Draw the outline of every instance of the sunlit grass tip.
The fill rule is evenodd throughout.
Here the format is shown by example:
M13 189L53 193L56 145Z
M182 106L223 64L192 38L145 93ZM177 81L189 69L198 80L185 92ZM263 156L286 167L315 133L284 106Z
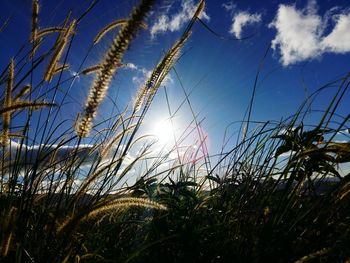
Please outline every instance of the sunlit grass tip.
M150 9L154 1L152 0L143 0L137 8L135 8L130 18L119 32L105 56L105 58L101 64L101 68L92 84L85 106L84 111L75 131L79 137L86 137L90 132L94 118L95 118L97 109L105 97L111 80L122 59L124 54L128 48L132 39L141 26L143 20Z
M69 228L71 224L78 224L78 223L100 215L104 213L111 213L119 211L122 209L129 209L133 207L137 207L149 209L163 210L167 210L167 207L157 202L152 201L144 198L128 197L120 198L112 201L103 202L95 207L91 210L82 215L79 215L68 217L57 227L57 234L64 234L65 230Z
M70 25L64 32L63 34L56 43L52 57L46 70L43 79L49 82L51 81L55 73L56 67L57 69L57 64L60 59L67 44L70 36L74 33L74 30L76 26L77 22L76 20L73 20Z

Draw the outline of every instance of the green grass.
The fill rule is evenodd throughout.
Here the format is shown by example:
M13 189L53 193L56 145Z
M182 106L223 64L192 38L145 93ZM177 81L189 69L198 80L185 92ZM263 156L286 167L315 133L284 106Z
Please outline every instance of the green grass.
M75 120L57 121L68 99L76 77L68 75L60 65L69 64L72 44L86 13L74 19L68 15L55 32L41 37L36 20L36 1L33 1L33 17L31 38L7 65L3 65L0 80L6 91L0 98L2 106L0 212L1 262L234 262L347 262L350 258L350 175L340 175L338 165L350 162L350 144L336 141L337 133L349 127L349 116L338 116L337 108L350 84L349 74L323 86L308 98L292 116L280 122L256 123L250 119L255 93L247 110L247 117L242 123L238 142L227 150L225 137L221 153L215 156L206 155L197 161L190 161L178 155L177 148L152 156L153 143L139 133L147 113L162 82L170 70L175 70L175 64L203 7L203 0L184 33L164 55L145 84L139 90L135 100L120 112L114 104L115 115L105 116L103 122L95 119L100 105L106 98L109 81L119 67L125 52L143 26L142 21L152 7L153 1L144 0L123 23L110 49L112 53L102 58L85 107ZM316 124L308 125L304 122L316 97L330 86L338 88L336 94L330 101ZM197 118L187 94L184 103L190 106L193 122L198 126L200 122ZM143 147L131 161L127 154L141 144ZM124 183L135 168L139 173L130 184ZM175 139L178 145L185 139L188 130L181 136ZM197 140L201 142L205 139L198 129ZM83 72L86 67L83 62L78 72ZM90 146L83 145L88 135ZM169 163L168 169L160 169L165 163ZM169 162L171 154L179 157ZM94 3L86 12L93 12ZM338 178L334 183L327 178ZM61 68L58 72L51 72L55 68Z

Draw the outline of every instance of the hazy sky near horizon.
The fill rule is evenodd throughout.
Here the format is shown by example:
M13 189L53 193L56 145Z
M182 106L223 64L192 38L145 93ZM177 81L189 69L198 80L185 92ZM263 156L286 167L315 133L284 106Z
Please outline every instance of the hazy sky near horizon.
M340 77L350 71L350 2L345 0L324 1L318 0L300 1L248 1L206 0L206 9L200 18L214 33L197 21L194 27L191 38L184 48L183 55L175 66L177 74L172 70L164 84L173 113L185 99L181 83L188 94L194 111L202 122L203 131L208 135L208 146L214 151L219 149L225 128L232 122L241 121L251 98L255 79L259 70L259 75L252 113L252 121L280 120L293 114L306 97L323 85ZM106 99L99 111L99 118L107 118L111 113L111 102L112 98L122 108L134 95L138 88L161 57L165 50L170 47L183 31L192 15L198 2L194 0L159 1L147 19L148 29L141 32L136 38L124 58L127 67L118 71L108 92L110 99ZM82 68L99 63L117 31L111 32L97 45L90 52L91 42L100 29L113 20L127 17L133 6L139 1L125 1L100 0L91 12L80 23L68 58L71 68L68 74L74 75ZM4 0L0 12L0 21L1 25L10 16L9 24L0 35L1 46L0 59L4 69L10 59L27 39L30 33L31 9L31 0ZM92 1L82 0L72 1L64 0L58 1L42 0L39 21L42 28L55 25L63 20L68 11L72 10L74 17L82 14ZM76 113L82 109L93 77L78 76L70 89L67 107L62 109L61 118L75 119ZM169 116L163 87L159 92L146 121L145 132L152 131L155 122L159 122ZM188 105L185 103L173 118L180 130L186 127L192 118ZM312 109L317 110L325 109L336 89L332 88L325 90L315 101ZM348 114L350 96L347 92L343 102L339 107L339 114ZM230 132L236 133L238 125L233 125ZM313 115L309 121L315 120ZM89 56L83 60L89 51Z

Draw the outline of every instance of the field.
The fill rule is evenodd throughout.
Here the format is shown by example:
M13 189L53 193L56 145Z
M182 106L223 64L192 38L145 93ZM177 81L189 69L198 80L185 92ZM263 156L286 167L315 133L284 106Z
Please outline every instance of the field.
M102 28L93 40L86 40L87 52L80 58L75 50L81 43L75 43L86 17L94 13L99 1L92 1L77 18L69 13L56 25L45 27L41 25L41 1L33 0L27 40L7 61L1 61L0 83L3 90L0 95L1 112L0 245L0 262L346 262L350 262L350 174L347 168L350 161L349 122L350 114L337 111L343 100L349 95L350 73L316 88L295 111L293 115L278 121L256 122L252 117L257 82L251 87L253 91L246 113L237 130L232 145L231 134L225 133L224 140L211 142L221 151L214 153L208 151L207 139L190 97L185 88L179 84L178 90L186 96L178 109L172 108L168 99L167 89L163 87L171 72L177 74L176 65L186 54L186 46L200 23L205 4L204 0L199 1L183 32L169 48L156 54L160 58L144 81L137 86L131 100L121 105L109 95L115 82L125 69L134 67L127 59L131 48L143 48L139 44L132 46L142 32L149 30L145 21L157 4L155 0L139 0L127 18L119 18ZM157 126L157 137L143 131L153 118L147 118L160 93L165 95L167 103L164 110L170 117L183 108L188 107L189 124L179 133L172 129L174 124ZM330 89L334 91L315 121L308 123L310 110L317 98ZM86 63L95 54L91 50L101 43L108 43L95 64ZM76 92L82 85L88 86L88 92L80 97ZM169 147L159 147L159 141L170 140L174 143ZM11 22L11 16L0 28L0 34L6 34L6 25ZM254 77L259 78L260 66L256 65L257 73ZM106 41L106 35L112 36L112 41ZM81 107L72 106L72 100Z

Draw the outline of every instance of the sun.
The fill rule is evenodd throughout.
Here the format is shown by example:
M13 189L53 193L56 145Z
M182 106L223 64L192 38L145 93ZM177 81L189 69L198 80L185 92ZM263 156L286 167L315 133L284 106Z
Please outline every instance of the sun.
M168 119L166 120L161 120L156 122L153 128L152 135L154 135L159 143L164 144L162 145L169 144L173 141L174 130L174 127L170 120Z

